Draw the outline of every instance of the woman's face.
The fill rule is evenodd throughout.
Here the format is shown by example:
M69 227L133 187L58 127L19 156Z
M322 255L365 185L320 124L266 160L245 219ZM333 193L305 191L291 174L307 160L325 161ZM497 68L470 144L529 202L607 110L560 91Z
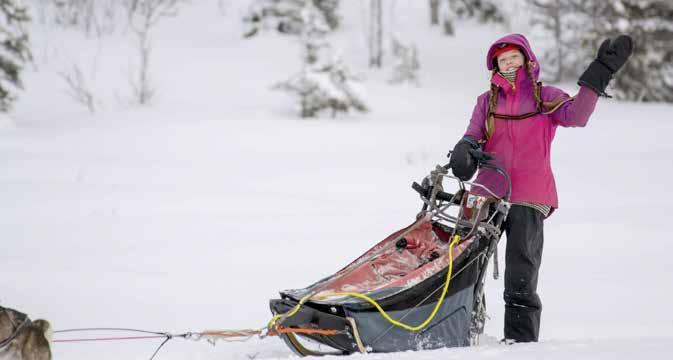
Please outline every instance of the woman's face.
M510 72L515 70L522 66L524 62L524 57L520 50L510 50L499 55L497 58L498 69L503 72Z

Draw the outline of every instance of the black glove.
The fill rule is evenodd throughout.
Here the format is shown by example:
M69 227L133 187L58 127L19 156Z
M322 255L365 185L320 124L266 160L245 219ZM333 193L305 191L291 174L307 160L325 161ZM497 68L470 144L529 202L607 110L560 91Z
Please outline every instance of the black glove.
M588 87L594 91L600 96L609 96L604 92L607 86L612 77L627 61L633 50L633 42L631 37L627 35L620 35L615 40L607 39L603 42L599 48L597 57L588 67L580 77L578 83L579 85Z
M462 181L466 181L472 178L476 172L478 167L478 161L471 152L477 152L481 153L480 146L477 141L472 138L466 136L457 143L452 151L449 166L456 177Z

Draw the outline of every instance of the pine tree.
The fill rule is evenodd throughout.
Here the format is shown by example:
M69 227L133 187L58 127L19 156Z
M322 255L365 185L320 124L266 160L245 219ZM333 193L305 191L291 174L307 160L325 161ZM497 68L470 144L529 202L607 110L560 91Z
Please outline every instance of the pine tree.
M439 18L440 0L429 0L430 20L430 24L433 25L438 25L439 23Z
M274 86L274 89L286 91L298 97L300 108L300 115L304 118L315 117L325 110L330 111L331 116L335 117L338 112L347 112L352 109L363 112L368 111L368 107L362 97L359 87L360 78L352 74L344 64L340 57L333 54L329 61L323 62L322 66L307 66L289 79Z
M338 28L340 21L340 17L338 13L339 0L312 0L317 9L321 11L324 17L326 22L329 26L331 30Z
M629 33L634 39L636 45L633 57L615 79L615 94L620 98L639 101L656 101L673 102L673 1L622 1L622 8L616 3L609 2L612 6L612 10L624 20ZM615 36L621 31L618 23L614 27L604 29L605 33Z
M453 35L455 26L455 21L459 19L475 18L483 23L491 22L498 23L504 22L504 16L496 4L496 0L445 0L440 9L444 31L448 35ZM430 5L433 5L431 1Z
M367 112L368 108L362 97L359 87L360 77L353 74L343 62L341 56L337 54L326 40L325 35L329 30L329 26L322 15L312 4L308 4L301 12L302 20L304 25L301 36L303 69L288 79L273 86L274 89L286 91L298 98L300 106L300 115L305 118L317 116L325 110L330 110L334 118L338 112L347 112L351 109Z
M31 20L25 6L21 5L14 0L0 0L0 12L4 15L0 17L0 72L2 76L0 76L0 111L5 112L9 111L13 102L16 98L15 92L23 87L20 75L22 70L23 64L31 60L31 53L29 47L29 40L28 35L23 25Z
M542 31L549 33L551 39L553 39L553 45L543 50L543 54L538 56L544 64L544 71L548 74L553 73L551 79L555 82L561 81L564 73L563 58L565 54L562 41L562 32L564 16L566 13L563 8L563 0L527 0L535 14L531 18L531 24L533 27L538 26L542 27ZM550 70L553 66L554 70Z
M595 50L584 36L593 31L593 22L600 14L600 2L569 0L526 0L532 15L530 19L532 39L538 38L545 41L539 41L536 47L538 58L543 65L541 69L543 81L559 82L576 80L587 66L588 60L595 55ZM582 48L581 44L588 45Z
M119 21L123 19L121 0L33 0L43 13L42 17L42 21L48 21L62 27L81 29L85 34L100 36L112 33L117 27Z
M673 102L673 2L669 0L627 0L611 1L589 0L572 0L576 10L585 14L590 18L591 29L582 35L581 43L586 52L594 56L599 43L606 38L613 38L623 33L629 34L634 40L635 46L633 55L624 67L616 75L611 87L615 97L628 100L650 102Z
M337 14L339 0L254 0L243 19L246 29L244 32L244 37L251 37L264 30L274 30L280 33L294 35L300 35L304 26L302 12L306 5L312 5L331 31L338 27L340 20L338 13Z
M419 84L418 71L420 68L420 64L418 60L417 49L415 44L405 44L396 37L392 37L392 53L394 60L393 72L389 82L392 84L397 84L407 82L415 84Z
M382 67L383 59L383 13L382 0L369 0L369 23L367 36L369 53L369 63L370 67Z

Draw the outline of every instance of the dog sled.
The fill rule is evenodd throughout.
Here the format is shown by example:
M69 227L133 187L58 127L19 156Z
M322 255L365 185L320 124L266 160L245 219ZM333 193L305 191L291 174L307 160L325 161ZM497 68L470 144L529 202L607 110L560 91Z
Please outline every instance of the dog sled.
M390 352L476 345L483 331L486 317L485 309L484 282L489 260L496 252L501 233L501 226L508 214L511 185L508 174L500 167L484 161L479 166L500 173L505 184L505 196L498 196L491 190L479 184L460 180L448 173L448 165L438 166L419 184L414 181L412 188L418 192L423 203L420 213L412 224L395 232L339 271L305 288L280 291L280 298L270 300L270 307L274 316L269 329L287 329L279 335L291 349L300 356L343 355L360 352ZM453 194L442 190L445 178L457 182L458 188Z

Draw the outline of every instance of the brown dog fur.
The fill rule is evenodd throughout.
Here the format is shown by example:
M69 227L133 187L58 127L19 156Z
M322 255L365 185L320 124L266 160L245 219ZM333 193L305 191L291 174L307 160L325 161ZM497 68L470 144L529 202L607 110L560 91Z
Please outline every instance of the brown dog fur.
M48 321L40 319L24 326L20 330L18 336L14 339L6 346L0 349L0 360L52 360L50 348L51 332L51 326ZM15 327L21 323L24 315L12 309L0 307L0 341L7 339L13 334Z

